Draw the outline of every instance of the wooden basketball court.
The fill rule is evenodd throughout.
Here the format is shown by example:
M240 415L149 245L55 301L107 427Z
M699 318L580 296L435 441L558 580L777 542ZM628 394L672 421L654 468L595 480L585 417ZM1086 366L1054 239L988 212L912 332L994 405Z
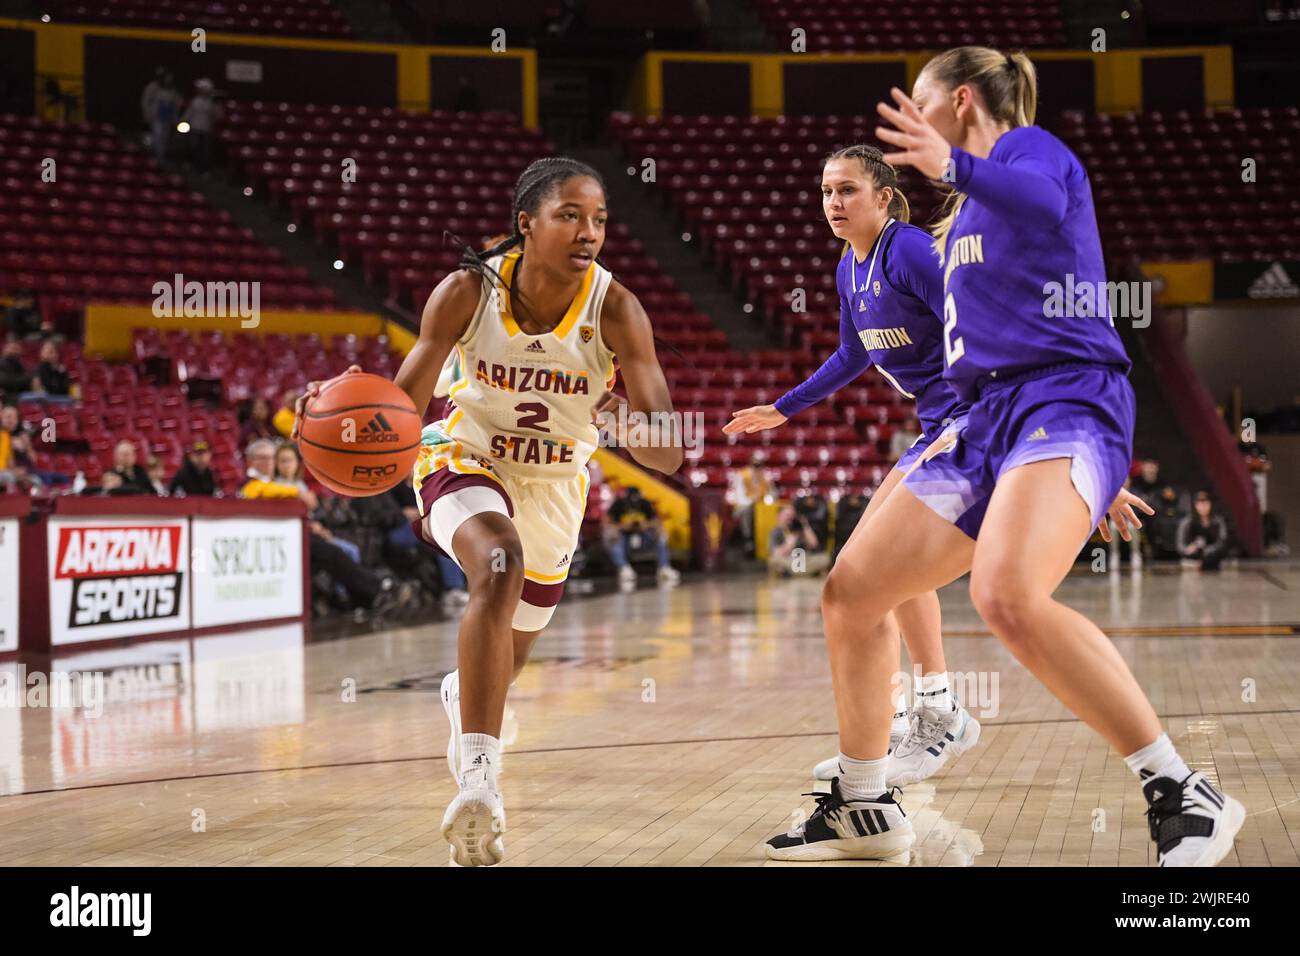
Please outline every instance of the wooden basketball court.
M104 673L102 715L71 707L0 707L0 865L447 865L448 849L437 829L454 789L443 761L448 728L437 696L441 677L455 662L455 620L306 645L294 627L145 645L59 660L54 668ZM812 764L837 750L828 668L820 634L819 581L738 576L695 580L680 588L566 600L510 697L502 781L508 816L506 865L795 865L765 861L762 843L811 808ZM1245 803L1249 817L1225 865L1290 866L1300 864L1300 564L1268 564L1218 573L1077 574L1064 584L1061 596L1111 632L1189 764ZM918 831L910 865L1153 866L1141 791L1119 755L1073 718L1013 661L970 609L964 580L943 592L948 661L963 701L985 726L979 746L932 780L908 789L901 800Z

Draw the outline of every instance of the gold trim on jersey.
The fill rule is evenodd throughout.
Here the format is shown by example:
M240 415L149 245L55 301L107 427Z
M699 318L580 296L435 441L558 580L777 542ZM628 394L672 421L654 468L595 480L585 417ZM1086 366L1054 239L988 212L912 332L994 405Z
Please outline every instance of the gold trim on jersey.
M468 386L470 378L467 367L465 354L459 342L454 345L458 358L458 362L462 377L459 381L451 385L448 391L448 398L455 396L460 391Z
M590 295L597 267L594 259L585 274L580 288L561 321L555 328L544 334L552 334L559 338L565 338L576 323L579 316L584 310ZM515 267L522 255L519 251L505 254L501 266L501 277L503 282L500 313L508 335L511 339L522 332L513 315L510 298L510 289Z
M438 446L425 446L432 448L432 462L427 472L422 478L421 483L434 473L445 468L455 474L468 474L479 475L490 478L505 490L505 485L499 476L489 470L469 464L462 460L465 451L462 442L454 441Z
M557 575L549 575L534 571L529 569L525 569L525 577L537 583L546 584L558 583L567 579L568 574L567 570Z

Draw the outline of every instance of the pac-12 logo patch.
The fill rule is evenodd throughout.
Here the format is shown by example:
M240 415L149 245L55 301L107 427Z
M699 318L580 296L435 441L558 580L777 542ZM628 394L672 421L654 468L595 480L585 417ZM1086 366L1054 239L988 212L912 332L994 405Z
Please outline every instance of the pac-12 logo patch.
M881 293L881 284L879 280L873 280L873 291L875 296L879 297Z
M579 334L582 341L585 344L590 342L594 335L594 328L590 326L582 326L579 330Z

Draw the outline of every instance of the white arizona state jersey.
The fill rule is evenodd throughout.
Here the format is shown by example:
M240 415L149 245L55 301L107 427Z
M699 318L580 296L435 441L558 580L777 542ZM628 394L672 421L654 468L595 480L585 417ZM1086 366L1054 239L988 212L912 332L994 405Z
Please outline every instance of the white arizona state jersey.
M522 331L513 316L509 290L521 253L515 252L487 260L506 283L502 285L488 274L475 314L450 357L447 395L451 403L444 420L426 427L423 442L437 446L449 442L461 445L464 453L488 460L493 467L519 477L569 479L582 472L598 444L598 431L591 420L593 407L614 380L614 355L603 343L598 320L612 276L595 261L588 268L578 292L558 326L548 333L533 336Z

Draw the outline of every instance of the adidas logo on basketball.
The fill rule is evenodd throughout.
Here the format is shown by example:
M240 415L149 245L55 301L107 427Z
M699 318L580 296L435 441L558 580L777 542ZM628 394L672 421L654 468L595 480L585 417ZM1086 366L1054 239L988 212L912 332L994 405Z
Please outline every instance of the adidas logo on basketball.
M377 412L359 432L356 439L357 443L366 443L366 444L395 442L399 440L399 435L393 431L390 424L382 412Z
M532 341L524 350L528 352L539 353L544 353L546 351L539 341Z

